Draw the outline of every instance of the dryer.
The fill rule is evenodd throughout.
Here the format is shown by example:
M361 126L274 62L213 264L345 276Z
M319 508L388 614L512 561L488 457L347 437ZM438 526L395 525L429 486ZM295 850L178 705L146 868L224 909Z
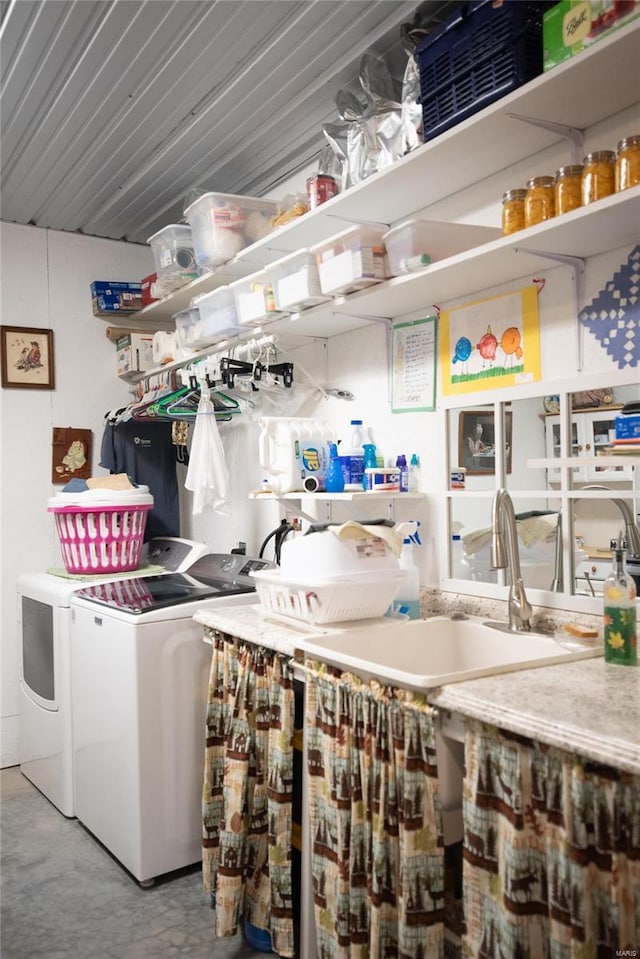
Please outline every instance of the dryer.
M70 601L75 592L87 586L88 580L95 581L95 577L69 579L44 572L23 573L17 580L17 609L19 656L19 760L21 772L67 817L74 817L73 756L71 718L71 682L69 653ZM159 537L148 544L148 552L144 562L162 566L168 571L187 570L196 559L209 551L205 544L175 537ZM113 573L104 580L115 581ZM115 578L131 577L130 573Z
M79 820L141 884L150 884L158 876L201 861L202 816L201 812L208 682L212 648L203 642L203 628L192 619L197 610L215 605L256 603L255 583L250 571L272 566L268 561L234 554L211 554L200 559L187 573L98 584L75 593L71 602L71 634L72 707L76 813Z

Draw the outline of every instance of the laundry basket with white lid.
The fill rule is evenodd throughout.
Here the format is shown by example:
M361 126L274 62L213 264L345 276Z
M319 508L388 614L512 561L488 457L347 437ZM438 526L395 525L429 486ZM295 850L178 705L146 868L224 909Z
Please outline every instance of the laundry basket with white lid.
M139 564L148 514L154 502L147 486L140 486L129 490L112 490L96 488L78 492L61 492L49 499L47 509L54 514L63 560L68 574L93 574L126 572L137 569Z

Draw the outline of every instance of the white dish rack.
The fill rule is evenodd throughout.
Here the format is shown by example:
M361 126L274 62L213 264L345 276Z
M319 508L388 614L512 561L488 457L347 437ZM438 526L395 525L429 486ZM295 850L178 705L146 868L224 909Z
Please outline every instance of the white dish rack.
M261 605L268 613L314 624L321 624L382 617L388 609L403 578L403 571L394 571L356 573L348 576L302 581L283 577L281 570L264 570L252 572Z

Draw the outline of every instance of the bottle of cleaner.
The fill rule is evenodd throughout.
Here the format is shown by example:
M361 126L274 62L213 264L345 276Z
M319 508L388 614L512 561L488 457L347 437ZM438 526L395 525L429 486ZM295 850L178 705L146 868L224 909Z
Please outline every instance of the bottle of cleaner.
M420 462L417 454L413 453L410 460L409 467L409 476L408 487L410 492L415 492L419 491L420 485Z
M617 540L611 540L611 547L613 554L613 569L604 582L603 592L604 598L604 659L609 663L634 666L638 664L636 622L636 597L637 591L635 582L626 569L626 550Z
M410 619L419 619L421 615L420 604L420 580L419 571L415 558L415 547L421 543L418 531L419 522L414 521L401 525L398 529L409 534L404 536L402 551L399 558L400 569L405 573L393 603L394 610L409 616Z
M345 487L345 482L342 467L335 443L330 443L329 446L330 459L329 464L325 478L325 490L330 493L335 493L342 492Z
M399 471L399 492L407 492L409 488L408 481L409 483L409 473L405 454L401 454L397 456L396 462L396 466Z
M363 471L361 481L361 488L367 492L368 486L365 470L368 469L377 467L376 448L374 444L370 443L365 443L363 447L364 453Z
M363 447L367 439L365 428L361 419L353 419L350 423L350 433L348 439L340 443L340 460L343 472L346 490L360 489L362 485L364 465L364 458Z

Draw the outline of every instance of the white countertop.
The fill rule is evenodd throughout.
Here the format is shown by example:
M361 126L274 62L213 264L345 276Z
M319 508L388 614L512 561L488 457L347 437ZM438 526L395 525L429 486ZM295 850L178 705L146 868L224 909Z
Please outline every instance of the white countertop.
M598 658L529 669L447 685L428 693L428 700L438 708L473 717L520 734L551 744L632 773L640 774L640 668L611 665ZM257 604L249 606L223 607L201 610L193 617L197 622L293 657L306 630L303 623L288 624L267 618ZM310 631L322 632L321 626Z

